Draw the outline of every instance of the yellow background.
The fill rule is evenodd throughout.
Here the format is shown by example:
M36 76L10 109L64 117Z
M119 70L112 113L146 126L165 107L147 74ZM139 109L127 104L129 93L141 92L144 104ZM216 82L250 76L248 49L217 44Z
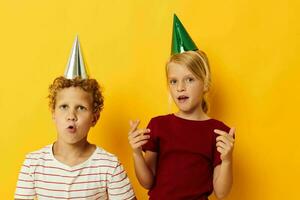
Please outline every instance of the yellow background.
M105 107L98 124L90 133L89 140L117 155L125 166L139 199L147 199L146 191L140 187L134 175L130 148L127 142L128 123L130 119L142 119L141 127L145 127L152 116L169 113L168 95L165 81L164 64L169 56L173 13L177 14L199 47L208 54L212 66L213 86L210 95L211 110L210 115L223 121L230 126L235 126L237 130L234 157L234 184L228 200L266 200L297 199L299 187L300 172L299 129L299 78L300 74L299 63L300 28L299 23L299 1L259 0L246 1L230 0L221 1L187 0L168 1L158 0L144 1L140 0L116 1L89 0L85 1L31 0L1 0L0 5L0 112L1 129L0 134L0 199L12 199L19 170L26 153L40 148L54 141L56 136L55 130L47 104L47 88L55 77L63 74L75 35L79 34L83 52L91 75L101 83L104 89Z

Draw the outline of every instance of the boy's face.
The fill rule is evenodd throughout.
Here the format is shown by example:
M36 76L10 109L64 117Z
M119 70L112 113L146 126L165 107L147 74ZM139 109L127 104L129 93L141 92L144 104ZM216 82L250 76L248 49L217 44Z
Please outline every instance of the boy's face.
M70 144L74 144L83 140L86 140L90 127L94 126L96 122L96 118L93 112L93 106L92 108L93 99L91 94L78 87L69 87L61 90L57 93L56 100L55 108L52 114L53 119L55 123L58 134L58 140Z

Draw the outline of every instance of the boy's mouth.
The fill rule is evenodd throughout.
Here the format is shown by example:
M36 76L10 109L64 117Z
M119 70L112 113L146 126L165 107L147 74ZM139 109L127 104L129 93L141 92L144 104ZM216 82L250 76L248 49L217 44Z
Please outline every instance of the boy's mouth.
M67 128L68 132L73 133L77 132L76 131L76 126L74 125L69 125Z

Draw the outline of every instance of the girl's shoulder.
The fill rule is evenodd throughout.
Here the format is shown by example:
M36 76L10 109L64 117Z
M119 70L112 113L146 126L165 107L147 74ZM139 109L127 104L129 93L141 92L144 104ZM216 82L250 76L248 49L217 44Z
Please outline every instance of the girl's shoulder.
M222 121L219 120L214 118L211 118L211 120L215 128L226 131L227 133L230 129L230 127Z
M150 121L155 120L167 120L172 118L173 114L166 114L164 115L159 115L152 118L151 119Z

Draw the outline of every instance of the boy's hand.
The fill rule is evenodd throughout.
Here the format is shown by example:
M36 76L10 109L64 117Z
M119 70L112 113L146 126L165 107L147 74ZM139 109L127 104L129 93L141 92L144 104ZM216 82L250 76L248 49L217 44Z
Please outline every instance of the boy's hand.
M144 135L145 133L149 133L150 131L150 129L138 129L138 126L140 122L139 120L134 121L130 120L130 130L128 134L128 139L132 149L133 149L134 152L136 152L140 153L142 150L142 145L146 144L147 143L149 138L150 138L150 135Z
M220 155L222 162L231 162L232 158L232 154L234 146L235 138L234 139L235 132L235 128L231 128L229 132L230 133L216 129L215 128L214 132L219 135L216 139L216 143L217 151L220 152L221 155Z

